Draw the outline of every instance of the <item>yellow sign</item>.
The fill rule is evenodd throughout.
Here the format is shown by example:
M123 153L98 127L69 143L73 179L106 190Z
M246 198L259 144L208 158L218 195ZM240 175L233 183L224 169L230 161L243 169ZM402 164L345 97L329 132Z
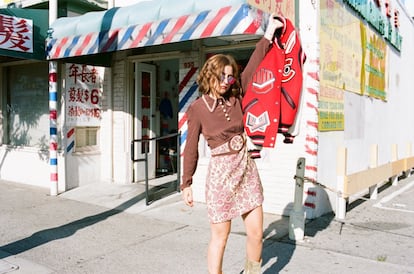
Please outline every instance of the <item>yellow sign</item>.
M386 101L386 92L387 82L386 71L387 61L386 56L387 45L383 38L379 36L371 30L367 30L367 35L366 33L367 40L363 44L363 48L365 48L363 59L364 68L362 70L365 75L363 85L364 94L372 97L380 99Z
M349 12L335 1L329 3L322 1L321 6L320 33L320 60L321 68L320 79L321 85L328 86L384 100L386 100L387 78L387 70L386 66L387 56L387 45L384 39L373 31L363 22Z
M325 1L321 1L321 8L320 31L320 51L321 73L321 84L361 94L361 65L362 60L360 22L354 17L335 2L335 5L328 5Z
M325 87L321 86L320 89L318 109L318 131L344 131L344 101L343 97L344 93L343 91L335 88L329 87Z

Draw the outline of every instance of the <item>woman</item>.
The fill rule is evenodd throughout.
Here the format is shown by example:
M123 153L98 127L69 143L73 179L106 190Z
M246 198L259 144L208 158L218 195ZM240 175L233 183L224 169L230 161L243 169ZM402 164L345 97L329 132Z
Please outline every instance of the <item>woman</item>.
M186 144L184 152L184 164L181 188L184 202L189 206L193 207L192 178L197 166L199 134L203 134L211 150L211 157L207 174L205 191L208 215L211 229L211 236L208 248L208 270L210 274L222 273L222 265L224 252L231 227L231 220L240 215L244 222L247 236L246 245L246 261L244 273L261 273L262 242L263 232L263 190L257 168L246 147L246 138L244 132L238 66L233 58L229 55L217 54L208 59L201 70L197 80L202 96L192 103L187 111L188 125L188 131ZM242 79L244 90L250 81L255 70L272 44L275 31L282 24L271 14L264 36L259 42L244 71Z
M231 228L231 220L236 217L241 216L244 222L247 236L245 273L259 273L261 260L263 228L263 212L262 208L263 196L262 186L254 160L250 158L246 146L243 123L243 115L241 107L239 75L238 66L234 59L230 55L217 54L208 59L201 70L197 80L202 96L193 102L187 111L188 125L188 131L184 157L183 177L181 186L184 202L189 206L193 206L192 177L197 167L199 134L203 134L211 150L211 157L208 169L205 192L208 215L211 229L211 236L208 248L208 270L210 274L222 273L222 264L225 247Z

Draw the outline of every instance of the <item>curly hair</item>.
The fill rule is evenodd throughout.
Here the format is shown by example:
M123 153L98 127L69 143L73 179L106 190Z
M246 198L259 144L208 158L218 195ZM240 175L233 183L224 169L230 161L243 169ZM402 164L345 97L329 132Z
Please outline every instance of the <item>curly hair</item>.
M210 93L212 88L216 86L221 81L221 77L225 67L230 65L233 69L233 76L235 77L236 81L230 88L226 95L227 96L239 96L240 94L239 68L235 60L232 56L223 54L216 54L211 57L207 60L199 73L197 79L197 83L199 86L199 91L204 94Z

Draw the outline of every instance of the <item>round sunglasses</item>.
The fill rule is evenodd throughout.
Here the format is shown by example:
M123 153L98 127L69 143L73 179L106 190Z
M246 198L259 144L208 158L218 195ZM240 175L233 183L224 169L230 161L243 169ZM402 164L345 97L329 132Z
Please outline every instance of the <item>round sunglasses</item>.
M230 75L225 75L224 72L221 76L221 80L222 82L226 79L227 79L227 83L231 85L235 83L236 82L236 78L234 76Z

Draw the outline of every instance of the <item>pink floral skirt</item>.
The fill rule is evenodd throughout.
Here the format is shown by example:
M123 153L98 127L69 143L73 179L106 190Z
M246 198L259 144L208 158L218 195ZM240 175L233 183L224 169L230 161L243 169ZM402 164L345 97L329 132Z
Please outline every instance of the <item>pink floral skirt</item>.
M208 215L209 219L211 223L218 223L228 221L234 218L242 215L263 204L263 190L261 182L255 162L248 154L247 150L244 146L239 152L226 155L213 156L210 161L207 174L205 191Z

